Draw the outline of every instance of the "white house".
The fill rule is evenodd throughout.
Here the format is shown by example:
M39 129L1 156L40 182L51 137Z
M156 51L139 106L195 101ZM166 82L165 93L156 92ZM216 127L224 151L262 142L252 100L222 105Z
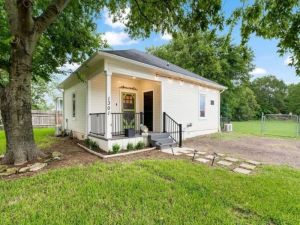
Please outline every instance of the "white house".
M140 124L147 126L150 134L165 132L175 142L181 146L182 139L217 132L220 128L220 94L226 87L195 74L150 54L135 50L109 50L95 53L64 81L59 85L63 89L64 107L64 128L72 132L77 138L82 139L88 137L96 141L103 150L109 151L114 143L120 143L124 149L128 142L146 141L146 135L140 135ZM136 135L130 138L124 136L124 128L134 128Z

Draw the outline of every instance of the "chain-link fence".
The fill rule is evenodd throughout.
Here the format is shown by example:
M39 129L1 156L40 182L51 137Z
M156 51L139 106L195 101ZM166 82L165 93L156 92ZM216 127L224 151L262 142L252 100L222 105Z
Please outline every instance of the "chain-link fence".
M290 114L262 114L261 121L261 134L264 135L282 136L285 137L298 137L300 134L300 125L299 116Z

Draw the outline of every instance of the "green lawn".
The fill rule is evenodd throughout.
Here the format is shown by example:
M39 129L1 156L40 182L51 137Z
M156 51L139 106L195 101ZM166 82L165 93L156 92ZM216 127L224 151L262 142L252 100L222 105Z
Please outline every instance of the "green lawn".
M264 135L268 136L289 137L295 137L296 135L297 122L283 121L267 121L265 124L265 131ZM238 134L255 135L262 135L261 132L261 122L257 120L258 121L251 121L233 122L233 127L234 133ZM299 135L298 138L300 138Z
M54 128L35 128L34 130L34 134L35 140L39 148L43 149L51 145L54 141L54 140L52 137L54 136L55 130ZM6 144L5 135L3 130L0 130L0 154L2 154L5 152Z
M155 224L291 224L299 224L300 218L300 171L282 167L266 167L253 176L238 175L224 169L216 168L210 168L205 165L178 160L146 160L132 163L114 163L108 164L99 162L93 165L59 169L34 176L10 181L4 180L0 181L0 224Z

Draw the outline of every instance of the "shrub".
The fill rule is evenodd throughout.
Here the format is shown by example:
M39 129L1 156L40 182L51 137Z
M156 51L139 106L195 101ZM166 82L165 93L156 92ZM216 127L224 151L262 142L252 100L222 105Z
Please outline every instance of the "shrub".
M127 146L127 150L129 151L134 150L134 147L133 143L128 143Z
M99 145L94 141L90 140L90 148L93 150L98 150L99 149Z
M89 148L90 147L91 141L91 139L87 138L84 140L85 146L86 144Z
M116 143L116 144L113 145L112 148L114 154L118 153L120 151L121 147L120 145Z
M138 149L143 149L145 147L145 143L141 141L140 141L136 144L135 149L140 150Z

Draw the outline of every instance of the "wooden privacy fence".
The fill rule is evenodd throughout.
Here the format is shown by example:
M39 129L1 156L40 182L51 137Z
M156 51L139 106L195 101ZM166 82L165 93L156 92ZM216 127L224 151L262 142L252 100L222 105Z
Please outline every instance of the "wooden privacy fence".
M32 110L32 123L34 127L54 127L57 125L61 125L63 120L62 112L60 111L46 111L36 110ZM3 124L2 119L0 114L0 129L3 129Z

